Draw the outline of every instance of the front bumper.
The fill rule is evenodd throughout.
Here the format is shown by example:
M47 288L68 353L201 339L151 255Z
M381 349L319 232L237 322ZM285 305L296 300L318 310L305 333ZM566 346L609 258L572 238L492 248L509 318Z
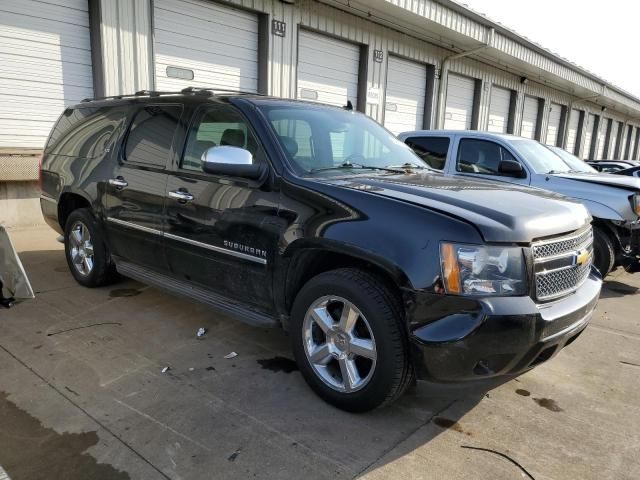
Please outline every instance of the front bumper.
M423 293L416 295L416 302L409 323L409 331L412 353L418 377L422 379L441 382L459 382L520 374L551 358L580 335L590 321L599 297L602 282L597 270L593 269L585 283L574 293L557 301L538 305L529 297L501 297L477 299L462 299ZM440 318L425 323L421 318L426 311L439 311Z

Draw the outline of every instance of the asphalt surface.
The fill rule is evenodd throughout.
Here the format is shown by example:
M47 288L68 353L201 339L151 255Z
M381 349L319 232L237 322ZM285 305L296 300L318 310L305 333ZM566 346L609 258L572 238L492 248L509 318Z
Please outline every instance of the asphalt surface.
M290 358L289 339L280 331L251 328L194 303L129 280L107 288L87 289L78 286L70 275L55 233L45 227L10 232L37 294L37 298L0 312L0 472L13 480L56 479L199 479L220 478L317 479L362 477L372 479L639 479L640 467L640 276L617 272L608 280L594 319L583 335L554 359L523 376L489 390L419 384L392 407L362 415L347 414L325 404L309 390ZM195 337L200 326L209 329L203 340ZM232 351L238 354L234 359L223 358Z

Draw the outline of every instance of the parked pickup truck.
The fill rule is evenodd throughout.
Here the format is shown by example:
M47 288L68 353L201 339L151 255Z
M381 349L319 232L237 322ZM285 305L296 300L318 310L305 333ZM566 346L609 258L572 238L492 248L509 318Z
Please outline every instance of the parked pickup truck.
M394 401L417 377L456 382L519 374L552 357L584 331L599 297L601 279L593 267L591 218L583 205L552 194L512 185L448 178L427 168L408 147L367 117L351 110L246 94L216 94L209 90L187 90L174 94L143 92L137 95L85 102L65 110L52 131L43 155L41 208L48 223L64 235L66 258L71 273L82 286L95 287L114 281L116 272L210 305L231 316L261 327L282 326L291 336L294 355L307 383L325 400L347 411L365 411Z
M640 271L640 179L623 177L595 172L585 172L565 160L545 146L536 141L515 136L472 131L417 131L401 133L398 137L406 143L431 167L451 176L490 180L495 182L525 185L552 191L580 201L586 206L593 218L594 234L595 265L604 277L618 265L631 272Z

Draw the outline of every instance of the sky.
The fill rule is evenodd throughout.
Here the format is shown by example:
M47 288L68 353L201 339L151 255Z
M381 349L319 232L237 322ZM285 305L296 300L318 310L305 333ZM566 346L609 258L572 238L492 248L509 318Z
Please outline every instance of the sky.
M640 3L633 0L498 0L458 0L459 2L522 35L557 54L636 96L640 98L640 56L638 52L640 45Z

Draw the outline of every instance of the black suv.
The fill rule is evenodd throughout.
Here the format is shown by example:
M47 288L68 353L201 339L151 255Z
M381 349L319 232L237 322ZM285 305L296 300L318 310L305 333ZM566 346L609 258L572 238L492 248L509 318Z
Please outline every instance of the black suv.
M325 400L348 411L365 411L394 401L416 377L455 382L521 373L550 358L579 335L590 320L602 283L591 264L592 238L589 215L581 204L523 187L448 178L430 169L392 134L362 114L343 108L259 96L188 89L178 93L140 92L134 95L87 101L64 111L54 128L43 153L41 206L46 221L64 236L68 265L77 282L90 288L115 280L116 272L211 305L229 315L258 326L282 326L291 336L296 361L310 386Z

